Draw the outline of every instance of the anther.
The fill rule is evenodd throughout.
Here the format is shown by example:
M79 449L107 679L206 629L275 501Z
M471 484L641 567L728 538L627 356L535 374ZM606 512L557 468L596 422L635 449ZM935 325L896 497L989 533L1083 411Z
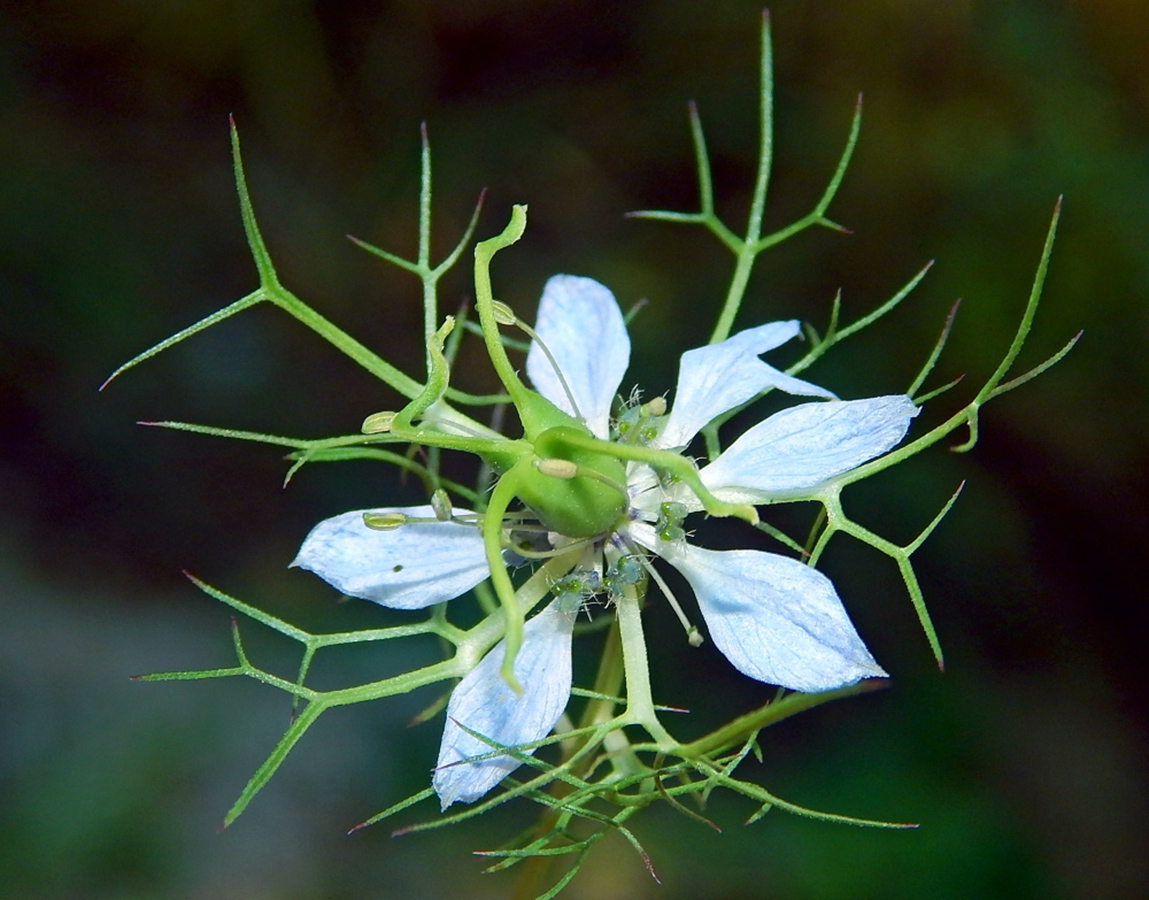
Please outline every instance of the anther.
M498 324L505 325L514 325L518 322L518 318L510 306L498 300L492 300L492 309L495 320Z
M657 396L644 405L644 414L652 416L661 416L665 414L667 409L667 405L665 397L661 396Z
M396 412L392 411L383 411L371 415L366 418L362 424L360 433L367 434L385 433L390 431L394 420L396 416Z
M685 531L682 526L684 520L689 511L685 504L677 501L668 501L661 504L658 520L655 527L661 540L668 541L681 540L685 535Z
M434 491L430 500L430 504L438 521L443 522L449 521L452 517L452 505L448 495L444 489L440 488Z
M363 521L365 526L370 529L386 531L396 529L407 523L408 517L402 513L392 512L383 514L367 513L363 513Z
M566 480L574 479L578 473L578 467L573 461L553 458L537 459L533 462L537 470L542 474Z

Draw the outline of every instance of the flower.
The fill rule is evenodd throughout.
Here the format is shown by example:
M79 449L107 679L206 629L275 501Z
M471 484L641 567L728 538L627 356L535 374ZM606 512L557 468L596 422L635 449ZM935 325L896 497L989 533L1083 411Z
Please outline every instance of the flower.
M685 449L706 424L772 388L819 399L782 410L750 428L698 474L704 486L722 502L755 504L811 497L822 483L883 453L901 441L918 409L907 396L895 395L843 402L822 388L780 372L758 357L800 334L797 321L768 323L682 354L672 409L661 401L627 407L611 432L611 409L629 363L630 343L618 305L608 288L588 278L558 274L546 283L525 368L538 393L567 413L582 419L595 437L665 451ZM647 552L677 568L693 589L712 641L738 670L757 680L804 692L830 690L886 674L867 651L827 576L792 558L757 550L714 551L688 543L682 521L703 505L684 484L665 478L648 462L632 459L626 466L627 506L616 525L599 539L612 572L634 556L648 567ZM574 615L569 596L556 590L556 599L525 624L523 642L512 666L524 692L515 694L500 675L506 646L501 642L464 677L451 696L434 784L443 806L481 797L520 763L510 756L492 756L492 747L529 744L545 738L563 712L571 687L570 649ZM321 522L307 537L293 565L311 570L345 593L404 610L425 607L459 596L490 574L479 530L464 522L468 513L440 522L428 506L350 512ZM385 531L365 526L364 513L420 520Z

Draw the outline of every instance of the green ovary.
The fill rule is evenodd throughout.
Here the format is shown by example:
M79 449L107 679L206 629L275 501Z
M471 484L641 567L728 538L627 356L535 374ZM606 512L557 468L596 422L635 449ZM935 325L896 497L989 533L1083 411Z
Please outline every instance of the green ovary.
M587 538L606 532L616 525L627 504L625 492L626 474L624 464L613 456L590 449L572 447L563 437L567 435L584 437L580 430L566 425L547 429L534 440L534 447L538 458L567 460L574 463L580 471L574 478L566 479L544 474L532 468L523 470L517 493L521 500L534 511L542 524L550 530L572 538Z

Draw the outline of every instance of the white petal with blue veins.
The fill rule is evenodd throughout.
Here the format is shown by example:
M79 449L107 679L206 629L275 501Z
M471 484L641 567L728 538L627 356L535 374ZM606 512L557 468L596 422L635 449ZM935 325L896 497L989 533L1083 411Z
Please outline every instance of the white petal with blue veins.
M782 410L747 430L699 474L706 487L724 501L753 503L803 494L829 478L854 468L899 444L919 410L906 395L894 395L857 400L808 403Z
M758 355L782 344L799 334L799 322L793 320L769 323L739 332L721 343L689 350L681 356L677 384L672 408L657 442L658 447L670 448L684 446L712 419L751 400L770 386L800 396L835 397L831 392L781 372L759 359Z
M684 575L693 589L714 644L738 670L755 679L801 692L819 692L847 686L865 678L886 675L865 647L828 578L816 570L790 558L753 550L711 551L680 542L660 544L659 552Z
M494 744L508 747L536 742L548 736L565 709L571 692L571 648L574 613L565 611L557 600L525 624L522 644L514 661L514 673L524 692L516 695L500 674L505 654L505 642L501 642L455 687L447 707L447 719L432 784L444 810L455 801L470 802L479 799L522 764L511 756L501 756L474 762L465 760L491 753L494 747L463 730L459 723L488 738Z
M581 415L594 436L604 439L608 438L611 407L629 363L630 341L620 309L609 289L590 278L568 275L556 275L547 280L538 310L534 331L550 351L569 387L578 409L573 408L554 366L533 340L525 363L526 371L536 390L561 409L572 415Z
M322 521L308 535L292 565L311 571L345 594L400 609L419 609L460 596L488 577L489 571L482 536L475 525L437 521L408 523L389 530L369 529L363 522L364 513L378 514L399 513L412 517L434 519L436 513L428 506L351 511ZM469 512L456 508L457 515Z

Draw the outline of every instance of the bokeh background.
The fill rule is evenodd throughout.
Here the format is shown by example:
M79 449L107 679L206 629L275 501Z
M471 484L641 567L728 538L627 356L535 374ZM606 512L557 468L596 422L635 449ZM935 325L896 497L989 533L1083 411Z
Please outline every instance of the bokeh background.
M696 99L707 129L722 212L740 228L754 171L759 5L741 0L355 2L14 0L0 9L0 897L10 898L419 898L508 896L511 879L484 875L468 850L493 846L528 820L522 808L462 829L392 840L386 824L345 837L346 828L425 785L438 727L404 728L430 694L329 713L235 826L218 833L223 813L288 721L284 696L246 680L141 686L132 673L230 664L229 614L182 579L181 569L300 624L331 630L388 621L385 611L342 603L316 578L284 568L310 526L326 515L410 496L391 471L358 462L308 469L283 491L284 464L273 449L137 427L135 420L179 419L304 436L346 433L396 398L284 314L257 307L95 391L121 361L255 287L229 171L227 114L237 117L256 209L285 283L332 319L411 372L421 361L417 283L353 248L348 232L398 252L413 253L420 120L429 123L435 161L436 246L440 254L458 237L480 187L490 188L479 236L501 229L511 202L531 204L528 234L497 266L500 296L529 318L545 277L564 270L606 281L626 306L643 297L632 368L648 391L671 387L678 354L706 334L731 268L723 250L702 231L622 218L632 208L696 208L685 102ZM952 514L915 558L948 656L939 675L890 561L842 540L825 560L870 647L895 677L891 689L798 718L765 734L761 783L798 804L923 824L913 833L859 831L774 814L744 829L748 806L717 796L709 811L723 835L662 809L635 820L665 884L658 888L626 845L606 843L566 895L572 898L1137 898L1149 891L1145 648L1149 145L1149 16L1140 0L779 0L774 5L778 139L768 224L780 225L808 210L834 167L858 91L866 92L862 139L831 215L855 233L808 232L764 257L739 324L797 316L821 326L839 287L848 318L879 304L930 258L939 262L905 307L809 373L847 398L906 388L955 298L965 298L938 380L969 374L925 419L955 407L997 364L1023 305L1056 195L1067 198L1044 304L1022 365L1037 363L1084 327L1081 344L1057 369L984 411L982 443L966 457L937 450L847 497L860 520L907 541L964 478L968 485ZM688 671L678 626L652 608L657 695L696 710L685 732L763 701L767 689L736 677L712 649L699 651ZM320 659L320 684L365 679L428 659L434 648L413 644ZM247 625L248 649L268 665L289 669L294 650ZM480 390L494 384L478 353L465 353L455 381ZM467 265L442 283L448 307L468 296Z

